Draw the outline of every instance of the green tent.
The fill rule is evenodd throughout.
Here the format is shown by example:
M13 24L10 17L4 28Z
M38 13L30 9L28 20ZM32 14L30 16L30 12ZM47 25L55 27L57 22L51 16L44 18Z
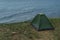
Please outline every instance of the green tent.
M46 16L45 14L37 14L34 19L33 19L31 23L32 23L32 24L38 31L43 30L53 30L54 28L50 21L49 20Z

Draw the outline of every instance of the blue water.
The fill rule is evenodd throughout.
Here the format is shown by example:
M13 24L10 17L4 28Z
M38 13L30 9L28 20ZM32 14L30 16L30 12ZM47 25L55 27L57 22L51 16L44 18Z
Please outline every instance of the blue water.
M60 0L0 0L0 23L5 23L18 22L29 20L33 18L36 14L40 13L44 13L48 16L46 17L55 18L60 18Z

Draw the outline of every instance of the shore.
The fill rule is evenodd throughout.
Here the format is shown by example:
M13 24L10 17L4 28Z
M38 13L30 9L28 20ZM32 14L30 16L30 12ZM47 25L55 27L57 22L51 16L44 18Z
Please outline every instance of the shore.
M60 19L50 19L50 20L55 28L55 30L51 30L43 31L38 31L33 28L29 21L16 23L6 24L0 24L0 40L60 40L59 36L60 38Z

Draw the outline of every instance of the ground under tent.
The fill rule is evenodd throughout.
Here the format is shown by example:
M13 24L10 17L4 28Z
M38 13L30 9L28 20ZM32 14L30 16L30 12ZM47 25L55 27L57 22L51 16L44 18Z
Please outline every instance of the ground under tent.
M53 26L45 14L37 14L34 19L33 19L31 23L35 29L39 30L37 31L44 30L53 30L55 28Z

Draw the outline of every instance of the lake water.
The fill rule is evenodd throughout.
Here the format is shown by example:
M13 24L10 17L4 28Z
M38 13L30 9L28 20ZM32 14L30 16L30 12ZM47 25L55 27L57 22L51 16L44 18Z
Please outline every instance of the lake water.
M46 17L55 18L59 18L60 16L60 0L0 0L0 23L5 23L18 22L29 20L31 20L36 14L40 13L44 13L48 16Z

